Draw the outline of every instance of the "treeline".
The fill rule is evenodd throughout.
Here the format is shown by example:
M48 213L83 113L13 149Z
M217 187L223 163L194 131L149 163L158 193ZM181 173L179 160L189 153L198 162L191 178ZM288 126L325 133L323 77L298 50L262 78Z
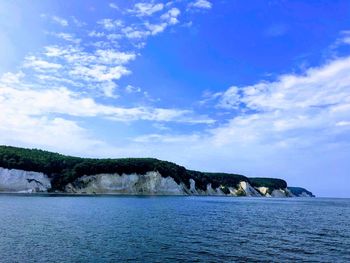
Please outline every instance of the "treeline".
M288 190L293 194L297 196L301 196L304 193L309 194L307 195L312 196L314 197L313 193L309 191L304 188L300 187L288 187Z
M188 170L184 167L173 163L152 158L131 158L109 159L98 159L73 157L36 149L27 149L8 146L0 146L0 167L11 169L18 169L46 173L52 180L52 190L63 190L65 186L83 175L91 175L105 173L131 174L132 173L144 174L149 171L158 171L162 176L166 177L170 176L178 183L183 183L188 187L190 187L189 179L193 179L199 189L206 190L207 185L211 182L213 189L223 185L224 192L228 191L227 187L236 187L240 181L245 181L249 182L254 186L265 186L275 189L287 187L286 181L280 179L262 178L248 178L242 175L222 173L206 173Z
M249 178L250 182L250 184L254 187L266 187L274 189L282 189L287 187L287 184L285 180L273 178Z

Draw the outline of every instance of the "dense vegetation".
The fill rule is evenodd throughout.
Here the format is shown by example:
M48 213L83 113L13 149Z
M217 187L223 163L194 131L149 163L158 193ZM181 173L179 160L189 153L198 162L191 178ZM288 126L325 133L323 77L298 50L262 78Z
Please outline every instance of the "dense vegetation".
M299 187L288 187L288 190L293 194L297 196L303 195L301 194L304 192L311 196L315 196L312 194L313 193L303 188Z
M36 149L28 149L6 146L0 146L0 167L11 169L17 169L40 172L47 174L52 180L52 190L63 190L65 186L69 183L84 175L91 175L103 173L109 173L128 174L133 173L144 174L149 171L157 171L164 177L171 176L178 183L182 182L189 187L189 178L195 180L197 187L205 191L207 186L210 182L214 188L224 185L223 191L228 192L227 187L236 187L240 181L246 181L257 187L262 186L270 187L274 189L285 188L287 185L285 181L280 179L262 178L248 178L242 175L222 173L205 173L197 171L192 171L173 163L152 158L132 158L110 159L98 159L73 157Z
M250 182L250 184L254 187L266 187L274 189L282 189L287 187L287 182L281 179L271 178L249 178Z

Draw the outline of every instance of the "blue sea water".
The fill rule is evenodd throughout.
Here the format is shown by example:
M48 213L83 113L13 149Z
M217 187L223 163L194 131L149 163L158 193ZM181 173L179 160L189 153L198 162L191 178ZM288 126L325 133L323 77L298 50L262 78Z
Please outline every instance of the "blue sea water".
M283 199L212 197L123 197L101 196L78 197L68 196L30 196L0 195L0 262L350 262L350 199L295 198Z

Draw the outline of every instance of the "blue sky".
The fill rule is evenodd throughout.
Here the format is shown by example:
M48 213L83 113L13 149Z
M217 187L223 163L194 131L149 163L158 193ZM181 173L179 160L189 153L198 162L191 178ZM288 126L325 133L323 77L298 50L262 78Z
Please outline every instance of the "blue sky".
M349 197L350 113L350 1L235 1L231 0L117 1L0 1L0 144L40 148L73 155L99 157L153 157L173 161L192 169L241 173L250 176L278 177L286 179L290 185L306 187L319 196Z

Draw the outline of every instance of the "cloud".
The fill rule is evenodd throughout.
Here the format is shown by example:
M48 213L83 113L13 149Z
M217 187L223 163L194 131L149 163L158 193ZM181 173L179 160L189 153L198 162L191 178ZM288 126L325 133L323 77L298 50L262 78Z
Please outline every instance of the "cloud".
M3 74L0 79L0 82L5 84L16 84L20 83L21 79L26 75L21 71L17 73L8 72Z
M21 115L32 116L46 116L52 114L60 114L79 117L102 117L117 121L126 122L141 120L155 121L160 122L207 123L212 123L211 119L201 116L195 116L190 110L171 109L144 107L135 107L127 108L105 105L97 103L94 99L82 96L78 93L73 92L64 87L48 89L33 89L24 85L19 85L15 82L8 85L4 83L0 84L0 99L1 103L0 108L0 112L6 112L10 115L15 117L17 113ZM16 118L12 119L17 122Z
M122 76L124 76L132 73L125 65L136 58L136 54L131 52L122 52L115 49L98 48L93 51L87 52L78 46L63 46L56 45L45 47L45 52L43 53L47 59L55 60L55 63L50 63L51 68L54 66L58 69L64 69L57 71L55 76L46 76L40 75L39 78L42 79L51 80L55 83L60 82L64 82L67 84L72 84L76 87L75 83L85 84L87 88L90 86L102 90L104 95L110 97L117 97L113 92L117 86L117 85L111 81L119 80ZM42 64L44 60L42 59L38 61ZM28 66L27 62L24 66Z
M56 16L42 15L67 30L46 33L56 38L47 38L54 43L45 47L40 52L36 52L25 57L24 61L19 65L17 73L9 72L0 76L0 138L1 143L26 145L66 152L83 152L89 149L105 149L112 150L105 143L97 139L88 125L92 118L114 123L150 122L150 126L158 125L160 131L170 130L165 128L164 123L175 123L179 125L212 125L215 121L204 114L196 114L192 109L164 108L152 105L159 99L153 99L152 95L138 87L128 86L124 90L119 91L118 83L121 78L132 73L129 67L129 63L137 58L139 50L145 46L148 37L161 33L168 27L177 24L181 10L174 5L167 5L141 2L134 5L132 11L120 12L120 19L102 18L89 28L81 28L88 25L74 17L67 19ZM121 99L127 94L128 99L134 95L133 104ZM143 106L146 99L148 106Z
M350 45L350 30L345 30L341 32L342 37L337 41L341 42L339 43L346 44Z
M177 8L171 8L169 11L161 16L161 19L167 21L168 24L173 25L177 24L179 22L177 18L180 14L181 13L179 9Z
M86 23L79 20L74 16L71 16L71 20L74 22L72 23L78 27L81 27L86 26Z
M177 109L169 109L149 107L120 107L98 103L92 98L80 93L74 92L64 87L51 87L36 85L32 83L25 83L26 75L22 72L17 73L7 73L2 76L0 82L0 144L7 144L34 147L40 147L62 152L79 154L89 152L93 149L99 149L103 151L110 148L107 144L102 141L95 138L87 129L82 127L83 123L89 123L89 118L103 118L103 119L117 122L131 122L141 120L155 122L171 122L195 124L200 123L204 124L213 121L206 117L195 115L192 111Z
M0 114L0 143L14 145L32 147L40 147L46 149L50 149L54 151L70 152L72 154L80 154L85 151L89 151L94 148L99 147L107 147L103 142L96 139L89 135L88 131L80 127L76 122L60 118L59 117L53 118L42 117L34 118L24 114L16 113L14 116L3 110Z
M57 16L52 16L51 19L52 17L52 21L64 27L68 26L69 24L67 20Z
M151 36L157 35L165 30L169 26L179 23L178 18L181 12L179 8L173 7L167 10L161 16L155 16L154 14L163 10L165 5L161 3L147 3L141 2L134 5L132 9L127 9L127 14L136 15L141 22L139 21L131 23L126 23L121 20L115 20L108 18L102 19L98 21L98 24L102 26L102 28L111 32L111 34L106 34L103 32L90 31L89 36L102 38L105 37L111 40L129 39L134 47L141 48L145 45L144 40ZM167 4L166 7L170 7Z
M102 82L115 80L119 80L122 76L127 75L131 73L127 68L123 66L118 66L110 67L103 65L101 65L85 66L78 65L72 69L69 73L73 76L78 76L84 80L87 81L95 81Z
M110 64L116 64L120 65L125 64L135 59L136 58L136 54L134 53L128 52L130 53L125 52L121 52L116 50L111 49L107 49L103 50L99 49L100 50L96 50L95 55L96 53L97 60L103 63Z
M119 8L117 4L112 2L108 4L110 5L109 6L110 8L118 10Z
M146 23L145 21L145 26L147 30L148 31L144 31L143 34L145 36L152 35L156 35L162 32L170 25L174 25L178 23L179 22L177 18L180 14L180 10L176 8L173 8L169 10L160 17L163 22L161 22L157 24L152 24L147 21Z
M123 26L123 22L120 20L115 20L107 18L98 21L97 24L101 25L104 29L109 30L114 30Z
M116 98L120 95L117 94L118 81L124 76L130 75L132 72L128 67L128 63L136 58L135 49L142 49L146 44L146 40L149 36L156 35L162 32L169 26L178 23L178 18L180 11L178 8L167 5L167 9L162 15L151 17L150 16L163 10L165 6L156 2L148 3L140 2L133 5L133 10L122 13L120 19L104 18L96 21L96 27L93 26L88 30L80 28L84 23L73 17L69 20L74 31L66 32L50 32L47 33L64 41L45 47L43 52L28 56L22 65L22 69L26 72L27 79L31 78L31 85L46 85L50 87L55 86L64 85L73 90L81 89L85 86L85 92L93 96L104 96L112 98ZM41 15L49 19L55 17L55 21L63 25L68 24L68 20L57 16ZM136 22L130 22L130 15L135 21L134 14L139 17Z
M23 65L26 68L31 68L35 70L36 71L41 71L39 72L46 71L54 71L59 69L62 68L62 65L56 63L52 63L41 59L34 56L27 56Z
M330 47L329 49L331 52L332 56L336 56L337 52L339 47L347 45L350 45L350 30L342 30L341 32L340 30L339 36Z
M125 89L126 92L129 93L137 93L141 92L141 88L139 87L135 87L131 85L127 85L127 87Z
M252 85L243 87L233 86L221 92L211 93L206 93L204 97L213 99L205 103L215 102L215 110L223 110L232 114L223 121L218 121L215 126L190 132L179 132L172 129L159 129L155 131L132 138L134 144L129 143L123 147L129 150L134 149L139 156L152 156L174 161L193 169L216 171L236 172L252 176L260 176L281 177L287 180L290 185L302 185L312 190L320 189L321 185L317 183L319 176L323 176L323 183L330 184L334 181L345 183L349 180L345 167L349 167L347 157L350 153L350 77L348 73L350 69L350 57L335 59L322 66L308 69L302 74L288 74L279 76L275 81L262 81ZM337 171L339 165L342 171ZM326 191L322 195L330 193Z
M167 23L153 24L151 24L147 22L146 21L145 25L148 30L150 30L146 33L148 34L155 35L164 31L167 26Z
M309 69L302 75L283 75L273 82L262 82L249 86L239 88L234 86L221 93L217 107L227 109L235 110L238 116L232 119L226 124L212 131L216 142L220 144L225 144L235 139L246 140L276 144L281 143L289 147L312 145L317 139L326 141L336 136L347 131L348 125L342 125L350 121L350 77L348 73L350 69L350 57L345 57L330 62L322 67Z
M197 0L195 1L188 4L190 5L187 5L191 8L206 9L211 9L212 7L212 3L210 1L206 0Z
M71 42L75 44L79 44L81 41L81 39L75 38L74 35L68 33L64 33L60 32L62 33L50 33L54 36L58 38L62 39L66 41Z
M171 134L166 135L156 134L150 134L148 135L140 136L133 138L133 141L139 143L177 143L181 143L185 142L192 143L198 142L200 140L200 136L196 135L175 135L175 136Z
M228 109L238 109L240 105L240 100L239 102L240 96L240 91L238 87L234 86L233 86L226 90L225 92L212 94L209 98L216 99L214 98L221 97L218 107Z
M89 32L88 36L91 37L93 37L100 38L105 36L105 33L103 32L98 32L94 30L90 32Z
M150 33L147 29L146 31L144 28L139 29L141 28L131 26L127 26L122 29L123 34L128 38L131 39L141 39L146 37L150 35ZM147 24L149 25L149 23L147 23L146 22L146 26L147 28Z
M142 17L143 16L150 16L155 13L160 11L163 10L164 6L164 4L160 3L136 3L133 9L129 10L130 13L134 13L138 16Z

